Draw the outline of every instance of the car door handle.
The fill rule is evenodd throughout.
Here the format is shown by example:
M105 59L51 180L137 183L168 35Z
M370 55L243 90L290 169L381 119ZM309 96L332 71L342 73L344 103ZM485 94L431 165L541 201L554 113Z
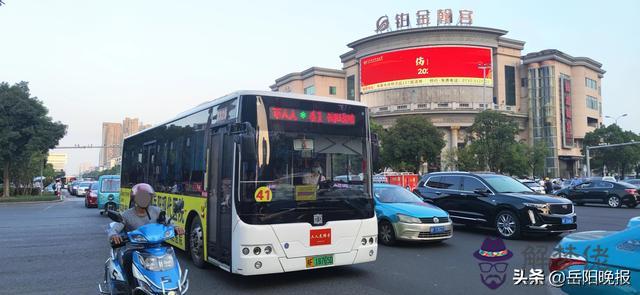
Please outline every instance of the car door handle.
M441 192L435 192L436 195L440 195L443 193Z

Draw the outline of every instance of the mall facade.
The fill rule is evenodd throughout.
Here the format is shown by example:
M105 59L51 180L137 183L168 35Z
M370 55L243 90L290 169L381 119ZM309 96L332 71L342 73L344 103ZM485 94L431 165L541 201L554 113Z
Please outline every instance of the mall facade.
M505 37L508 31L492 28L469 26L433 26L383 32L349 43L349 51L340 56L343 65L342 69L312 68L279 77L271 87L273 91L301 93L360 101L369 105L372 119L385 127L391 127L397 118L408 115L423 115L444 132L447 144L442 153L466 146L468 139L467 132L477 114L487 108L502 112L519 124L519 139L531 144L543 140L549 149L545 164L547 176L567 178L584 174L581 150L585 134L603 123L602 109L601 80L605 72L601 63L586 57L575 57L555 49L543 50L522 55L526 42ZM443 167L438 163L430 163L424 170L456 169L454 167Z

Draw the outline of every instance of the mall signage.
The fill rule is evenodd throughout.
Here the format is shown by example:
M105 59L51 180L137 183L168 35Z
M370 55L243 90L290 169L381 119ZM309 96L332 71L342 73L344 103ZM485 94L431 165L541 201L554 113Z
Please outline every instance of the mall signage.
M453 23L453 13L451 9L437 9L436 22L437 26L452 25ZM431 25L430 10L418 10L415 15L415 27L423 27ZM395 15L396 30L411 28L410 13L399 13ZM457 25L463 25L470 26L473 22L473 11L469 10L459 10L459 15ZM376 23L376 33L386 32L391 30L388 15L379 17Z
M564 76L560 78L561 95L560 100L561 109L562 137L562 142L563 148L570 148L574 146L574 138L572 124L572 101L571 80Z
M360 61L361 92L363 93L400 88L431 86L481 86L492 87L493 83L491 68L482 67L492 64L492 48L468 46L430 46L391 51L364 57Z

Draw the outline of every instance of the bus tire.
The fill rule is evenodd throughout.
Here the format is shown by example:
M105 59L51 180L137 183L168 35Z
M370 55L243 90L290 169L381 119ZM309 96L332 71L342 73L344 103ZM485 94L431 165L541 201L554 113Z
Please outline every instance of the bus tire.
M206 265L204 257L204 249L203 232L201 222L199 217L194 217L191 223L188 234L187 249L192 260L195 266L199 268L205 268Z

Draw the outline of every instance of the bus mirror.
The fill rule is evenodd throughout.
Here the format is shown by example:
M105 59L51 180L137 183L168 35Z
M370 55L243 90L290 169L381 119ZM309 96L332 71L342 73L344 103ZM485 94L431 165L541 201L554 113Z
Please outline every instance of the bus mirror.
M230 125L229 128L229 134L232 135L236 135L250 133L253 129L250 123L248 122L243 122L241 123L235 123Z

